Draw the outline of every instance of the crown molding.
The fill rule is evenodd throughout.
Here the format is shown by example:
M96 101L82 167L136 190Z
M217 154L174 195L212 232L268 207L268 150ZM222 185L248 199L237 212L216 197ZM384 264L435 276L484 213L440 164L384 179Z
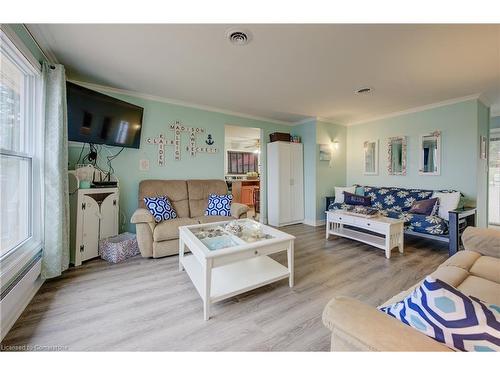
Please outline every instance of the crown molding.
M493 103L493 102L485 93L481 93L478 98L478 100L482 103L487 107L491 107Z
M48 35L42 31L42 30L38 25L34 24L26 25L27 24L22 24L24 28L30 37L33 41L38 47L49 63L56 64L60 64L54 52L49 46L50 45L48 41L49 39Z
M328 118L322 117L318 117L317 120L319 121L328 123L334 125L345 126L343 127L347 126L347 124Z
M309 122L313 121L317 121L318 118L316 117L309 117L302 119L302 120L291 123L291 126L297 126L302 125Z
M185 101L162 97L124 89L120 89L108 86L70 79L67 80L69 81L93 90L117 94L125 95L137 98L186 107L193 108L206 111L215 112L237 117L272 123L289 126L293 126L295 123L251 115L244 113L232 111L210 106L197 104Z
M347 124L347 126L352 126L366 123L389 118L396 117L403 115L414 113L436 108L468 101L473 100L480 100L481 94L475 94L467 96L451 99L422 106L416 107L401 111L389 113L384 115L374 117L364 120L352 122Z

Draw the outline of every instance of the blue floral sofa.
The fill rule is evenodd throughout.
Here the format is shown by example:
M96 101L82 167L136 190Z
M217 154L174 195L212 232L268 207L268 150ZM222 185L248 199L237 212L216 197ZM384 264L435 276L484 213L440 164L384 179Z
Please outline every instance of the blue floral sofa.
M415 201L423 200L431 198L434 192L433 190L417 189L411 189L395 187L382 187L362 186L356 185L356 193L361 195L370 196L372 207L377 209L383 215L388 217L402 219L405 224L405 232L411 234L420 234L426 237L435 238L450 243L450 254L458 250L459 233L465 228L459 229L459 221L461 217L459 211L455 211L456 216L453 216L454 221L451 235L449 221L445 220L436 214L431 216L422 215L408 212ZM330 203L327 210L341 209L345 209L351 206L344 203ZM475 214L475 209L467 211L469 216ZM474 217L466 219L468 223L473 224ZM451 192L451 190L438 190L441 192ZM450 221L452 216L450 212ZM461 222L465 222L464 218Z
M448 223L440 217L436 215L431 216L409 213L408 211L412 206L415 201L429 199L433 195L433 190L412 189L408 189L392 187L383 187L357 186L358 194L362 188L364 191L364 195L371 197L372 207L378 209L381 214L388 217L403 219L407 229L416 232L438 235L446 234L448 230ZM350 206L343 203L335 203L328 208L331 209L344 209Z

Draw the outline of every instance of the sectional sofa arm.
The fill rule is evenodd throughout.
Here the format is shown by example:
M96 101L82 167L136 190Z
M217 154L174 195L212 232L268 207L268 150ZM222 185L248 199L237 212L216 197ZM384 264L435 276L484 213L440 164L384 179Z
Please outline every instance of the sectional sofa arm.
M341 350L365 351L451 351L445 345L441 344L416 330L402 323L394 318L379 311L375 308L352 298L339 296L334 298L328 303L323 312L323 324L332 331L332 351ZM338 348L336 343L338 340Z
M138 208L134 213L131 218L131 223L134 224L144 223L153 224L155 223L155 220L151 213L146 209L142 208Z
M462 241L464 245L465 250L474 251L478 252L483 255L491 256L496 258L500 258L500 231L493 229L489 229L473 227L467 227L462 235Z
M231 216L238 219L246 217L247 211L248 213L249 208L247 205L239 203L234 203L234 201L231 205Z

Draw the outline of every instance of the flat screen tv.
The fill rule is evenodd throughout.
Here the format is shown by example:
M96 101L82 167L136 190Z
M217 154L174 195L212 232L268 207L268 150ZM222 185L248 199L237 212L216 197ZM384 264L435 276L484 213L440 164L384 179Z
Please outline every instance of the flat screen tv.
M143 108L80 86L67 81L68 134L69 141L74 141L95 144L104 144L112 146L135 148L139 148L143 114Z

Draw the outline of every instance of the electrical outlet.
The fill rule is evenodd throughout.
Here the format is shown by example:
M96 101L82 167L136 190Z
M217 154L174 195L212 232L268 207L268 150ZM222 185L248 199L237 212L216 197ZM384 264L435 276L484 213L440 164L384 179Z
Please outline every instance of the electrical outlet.
M147 159L141 159L139 165L139 170L142 171L148 171L149 169L149 160Z

